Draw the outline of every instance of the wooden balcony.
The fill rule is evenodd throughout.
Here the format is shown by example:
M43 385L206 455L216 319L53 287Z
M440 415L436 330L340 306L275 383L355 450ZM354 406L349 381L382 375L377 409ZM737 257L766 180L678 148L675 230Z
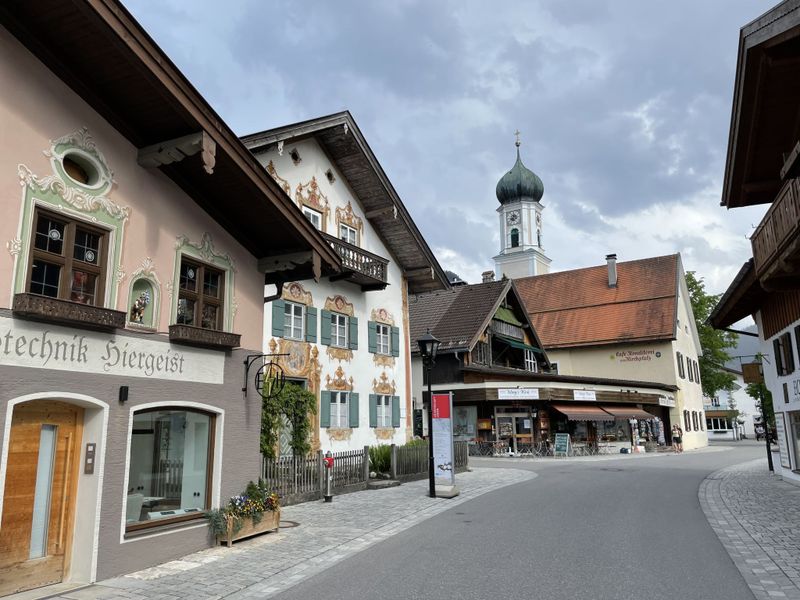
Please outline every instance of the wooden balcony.
M382 290L388 285L387 272L389 260L366 251L356 246L328 234L322 233L323 237L329 242L341 259L342 265L342 272L330 277L330 281L345 280L360 286L363 291Z
M800 178L793 178L785 182L772 205L751 237L756 274L765 289L792 289L800 286Z

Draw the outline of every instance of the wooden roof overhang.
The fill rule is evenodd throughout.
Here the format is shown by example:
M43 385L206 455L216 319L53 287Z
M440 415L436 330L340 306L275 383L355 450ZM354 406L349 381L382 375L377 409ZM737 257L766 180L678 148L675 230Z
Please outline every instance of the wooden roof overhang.
M800 139L800 0L786 0L741 29L740 34L731 123L721 204L729 209L773 202L782 184L782 178L800 168L797 153L791 154Z
M131 143L140 150L139 161L143 165L142 150L151 149L151 156L161 150L173 156L158 167L258 259L268 283L274 283L339 272L340 258L272 178L268 175L238 138L122 5L114 0L49 0L46 5L22 0L0 2L0 23ZM184 155L175 150L190 136L201 140L202 152Z
M715 329L724 329L743 319L756 313L759 309L765 297L765 292L761 286L755 271L754 261L751 257L742 267L709 316L708 321Z
M246 146L254 153L265 150L282 141L314 138L335 164L337 168L344 176L365 210L365 215L386 245L407 277L410 293L419 293L450 288L448 279L359 129L349 111L334 114L249 135L242 138Z

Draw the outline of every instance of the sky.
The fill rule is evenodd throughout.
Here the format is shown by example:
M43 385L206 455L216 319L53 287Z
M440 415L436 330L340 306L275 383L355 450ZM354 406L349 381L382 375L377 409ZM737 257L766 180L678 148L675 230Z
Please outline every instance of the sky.
M577 0L481 2L474 0L290 0L124 0L127 7L236 133L242 135L348 109L441 264L471 283L480 282L480 272L491 269L500 245L495 185L515 161L514 131L521 130L521 160L544 180L543 245L555 271L605 264L605 255L614 252L621 261L681 252L685 269L695 271L711 294L723 292L751 253L749 236L765 212L764 206L728 211L719 205L727 146L739 29L774 4L755 0Z

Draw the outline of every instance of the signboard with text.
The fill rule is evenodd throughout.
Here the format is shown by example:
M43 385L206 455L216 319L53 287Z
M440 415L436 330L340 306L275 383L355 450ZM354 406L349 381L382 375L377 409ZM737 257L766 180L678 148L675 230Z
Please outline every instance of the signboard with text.
M452 394L432 394L432 410L433 429L432 433L434 464L434 476L437 484L453 486L455 482L454 471L454 452L452 418Z
M498 400L539 400L539 392L538 388L498 388Z
M573 396L574 400L579 401L596 401L596 395L595 391L591 390L573 390Z
M567 456L569 452L570 438L568 433L555 433L554 456L558 456L560 455Z

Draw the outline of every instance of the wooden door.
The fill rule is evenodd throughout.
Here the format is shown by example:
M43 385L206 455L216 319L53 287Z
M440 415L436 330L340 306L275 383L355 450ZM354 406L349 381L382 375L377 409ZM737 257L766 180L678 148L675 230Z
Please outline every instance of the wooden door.
M83 416L83 409L59 401L33 401L14 408L10 434L2 519L0 523L0 596L60 582L68 568L73 528Z

